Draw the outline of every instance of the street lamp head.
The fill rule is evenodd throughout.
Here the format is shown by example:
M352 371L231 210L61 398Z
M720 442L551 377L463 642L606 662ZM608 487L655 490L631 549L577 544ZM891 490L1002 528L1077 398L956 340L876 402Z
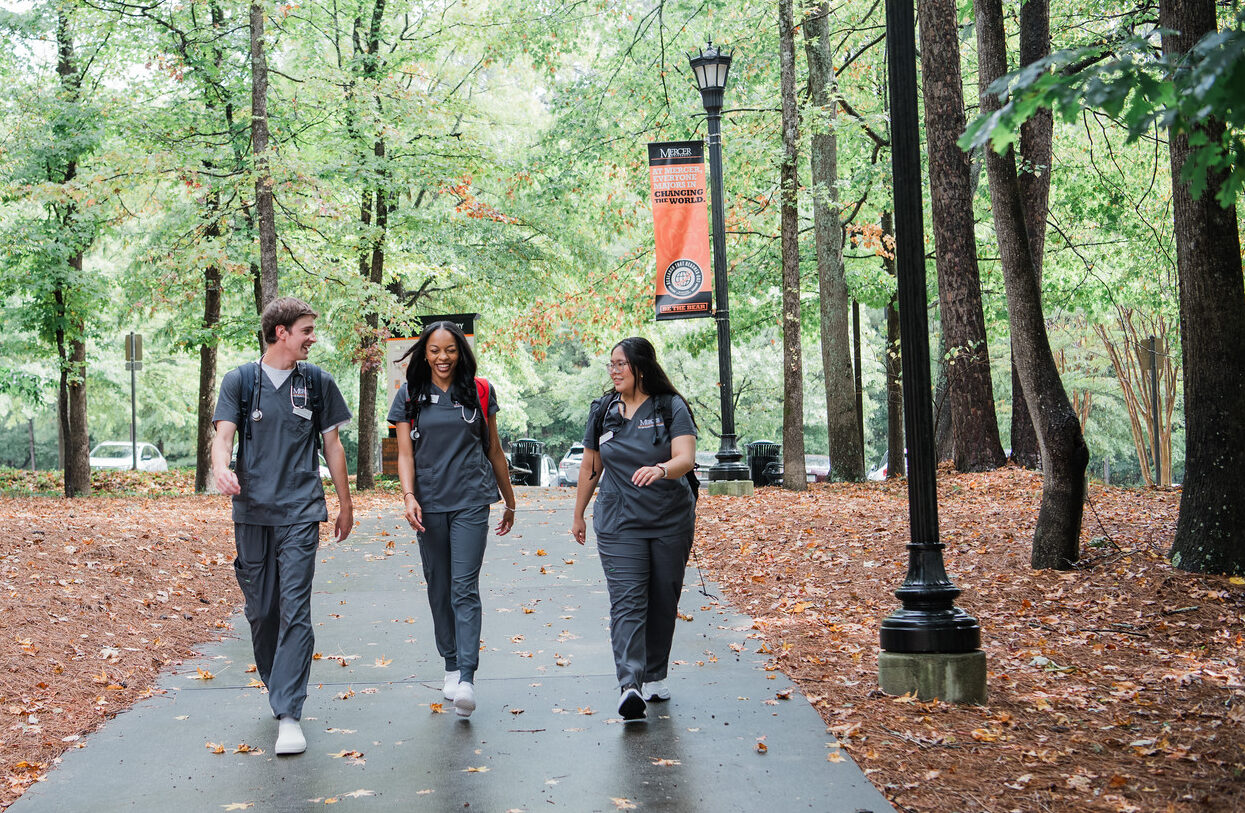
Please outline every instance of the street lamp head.
M712 112L721 111L723 96L733 52L725 52L709 40L707 46L698 52L687 54L702 95L702 102L706 110Z

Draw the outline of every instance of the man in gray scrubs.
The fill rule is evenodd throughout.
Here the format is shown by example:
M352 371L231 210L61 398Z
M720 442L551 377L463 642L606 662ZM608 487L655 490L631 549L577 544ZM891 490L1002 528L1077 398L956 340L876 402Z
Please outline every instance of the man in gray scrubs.
M301 754L307 747L299 722L306 695L314 644L310 602L320 523L328 519L313 427L319 425L325 456L339 503L333 538L343 540L352 532L353 514L344 450L337 432L352 416L332 376L305 362L315 338L315 312L304 301L289 297L273 300L260 319L267 348L261 359L232 370L224 377L214 419L217 432L212 451L215 480L221 492L232 496L236 549L235 572L245 599L245 614L250 625L257 670L267 688L273 714L279 720L275 754ZM236 432L243 432L235 472L228 468ZM249 403L241 402L249 389Z

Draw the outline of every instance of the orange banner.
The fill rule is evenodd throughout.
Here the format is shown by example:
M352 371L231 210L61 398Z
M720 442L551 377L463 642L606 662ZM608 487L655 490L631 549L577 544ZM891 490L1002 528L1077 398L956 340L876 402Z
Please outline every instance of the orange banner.
M648 145L656 256L656 283L655 304L657 321L712 316L712 272L710 261L703 141L655 143Z

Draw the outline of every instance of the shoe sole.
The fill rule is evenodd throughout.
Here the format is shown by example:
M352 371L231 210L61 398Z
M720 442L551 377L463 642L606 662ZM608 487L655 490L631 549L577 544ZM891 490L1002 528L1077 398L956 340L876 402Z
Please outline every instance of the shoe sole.
M466 718L470 716L477 706L474 701L460 703L456 700L454 703L456 713L459 717Z
M646 704L643 698L637 694L630 695L619 705L619 712L626 722L636 721L645 719L646 715Z

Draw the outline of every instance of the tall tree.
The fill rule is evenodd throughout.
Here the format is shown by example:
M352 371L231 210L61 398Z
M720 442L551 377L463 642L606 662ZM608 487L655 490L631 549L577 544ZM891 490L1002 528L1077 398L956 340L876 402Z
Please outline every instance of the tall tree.
M1050 109L1039 110L1021 126L1019 179L1036 276L1041 288L1050 186L1050 172L1053 153L1053 117ZM1050 55L1051 45L1049 0L1026 0L1020 6L1019 55L1022 69ZM1036 470L1041 464L1040 453L1033 421L1024 400L1023 389L1014 361L1012 365L1013 392L1011 422L1012 460L1024 467Z
M795 88L795 54L792 0L779 0L779 21L780 83L783 156L780 174L781 222L782 308L784 404L783 430L784 487L793 490L807 490L804 454L803 400L803 370L801 336L798 199L798 112Z
M64 488L66 496L72 497L89 493L91 489L89 462L89 438L87 408L87 385L85 303L75 288L83 277L83 258L89 242L82 239L78 207L73 195L67 194L49 206L64 245L64 267L54 274L53 295L55 309L54 332L60 368L60 382L58 394L58 417L64 455ZM56 6L57 73L60 81L61 108L53 128L55 159L47 164L48 182L66 187L76 179L81 154L78 149L82 91L81 67L76 62L70 4L62 3Z
M1088 453L1079 422L1064 389L1048 339L1033 255L1028 237L1014 151L1009 147L1005 153L986 150L986 165L992 209L1004 278L1014 357L1017 364L1026 401L1043 453L1043 485L1042 500L1032 546L1031 563L1034 568L1070 569L1079 558L1079 543ZM992 82L1007 73L1006 41L1001 0L975 0L980 79L980 97L983 114L998 111L1002 105L997 94L987 90Z
M1171 560L1176 567L1196 572L1245 574L1245 429L1245 309L1240 243L1236 207L1215 201L1227 178L1223 170L1209 172L1203 192L1194 197L1184 172L1193 155L1192 142L1221 144L1225 126L1212 118L1192 127L1171 130L1169 145L1179 280L1186 411L1186 472ZM1217 31L1215 3L1211 0L1160 0L1163 51L1174 62L1189 52L1201 38Z
M380 316L373 303L365 312L360 351L357 464L356 469L356 488L373 489L378 441L376 406L380 373L383 362L383 348L379 342ZM377 166L376 171L368 176L361 194L360 221L365 237L361 245L359 257L359 274L379 290L384 277L385 243L391 194L384 181L388 174L384 171L386 144L383 136L378 132L372 140L371 151ZM381 98L374 88L380 72L381 28L385 13L385 0L374 0L366 31L361 30L361 17L356 17L353 41L362 49L354 61L361 73L362 83L373 104L380 108Z
M966 126L960 68L956 0L922 0L918 5L926 133L941 320L950 404L953 459L959 471L983 471L999 468L1006 460L999 437L978 269L968 154L956 143Z
M861 480L865 477L863 450L858 429L849 324L849 299L843 262L843 235L838 198L836 115L837 106L833 59L829 39L829 3L824 0L809 10L803 22L804 44L809 73L809 96L814 112L810 119L811 138L810 157L813 203L814 232L820 299L821 353L827 409L828 447L832 478L836 480Z
M256 306L259 313L279 295L279 285L276 244L277 244L273 192L274 180L271 173L269 139L268 98L269 73L266 53L264 0L252 0L250 7L250 47L252 87L251 136L255 178L255 207L258 217L260 252L259 275L256 279ZM262 334L259 341L263 347Z

